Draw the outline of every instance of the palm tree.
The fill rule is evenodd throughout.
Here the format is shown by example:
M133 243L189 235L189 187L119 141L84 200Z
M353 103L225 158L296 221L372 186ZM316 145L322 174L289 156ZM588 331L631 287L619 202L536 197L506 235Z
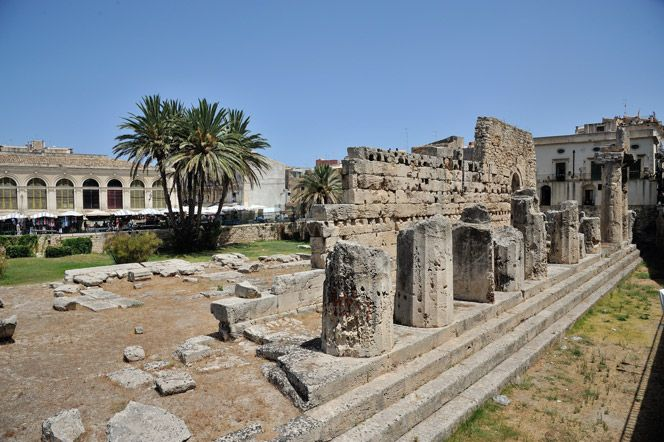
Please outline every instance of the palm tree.
M137 105L140 112L123 119L120 129L130 131L115 138L119 142L114 146L113 151L117 157L125 156L132 164L132 174L134 178L141 167L144 171L156 164L165 196L170 194L168 189L166 160L180 144L177 134L177 130L183 115L184 109L182 104L176 100L161 100L159 95L143 96L143 99ZM174 220L170 198L165 198L171 223L173 226Z
M342 192L341 178L339 172L326 164L315 166L312 173L305 174L300 181L300 188L293 197L293 202L302 205L308 213L314 204L333 204L337 203L341 200Z

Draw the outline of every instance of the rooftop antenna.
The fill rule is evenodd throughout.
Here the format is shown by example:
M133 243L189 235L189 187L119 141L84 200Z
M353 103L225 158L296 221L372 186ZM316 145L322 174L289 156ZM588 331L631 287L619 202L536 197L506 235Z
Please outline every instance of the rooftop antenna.
M408 129L406 126L405 130L406 140L406 151L410 150L409 149L409 144L408 133Z
M623 115L624 117L627 116L627 100L625 99L623 99L624 105L624 111Z

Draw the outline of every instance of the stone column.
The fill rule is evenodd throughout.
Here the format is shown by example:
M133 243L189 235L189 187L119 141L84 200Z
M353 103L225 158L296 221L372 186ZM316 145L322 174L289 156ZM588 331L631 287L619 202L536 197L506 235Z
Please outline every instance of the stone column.
M596 154L596 159L603 164L602 178L603 184L602 195L602 199L600 211L601 229L601 236L603 241L609 243L621 243L623 239L623 214L624 208L622 178L622 172L623 152L607 151Z
M494 270L494 251L489 212L483 205L476 205L464 209L460 223L453 228L453 276L454 299L481 302L493 302L495 285Z
M497 229L493 232L494 253L495 265L494 269L495 277L495 290L500 291L516 291L521 290L524 279L524 261L523 257L524 249L524 245L523 234L516 228L509 226L505 226Z
M585 237L586 236L582 233L578 233L579 241L579 259L582 259L586 257Z
M623 227L623 240L629 244L631 244L633 240L633 230L636 218L636 212L633 210L626 210L624 218Z
M397 275L394 318L395 322L404 325L418 327L441 327L453 322L453 276L452 253L452 227L449 221L439 214L429 219L416 223L413 227L399 232L397 240Z
M322 327L322 349L325 353L336 356L363 357L373 357L390 350L393 345L392 331L393 307L390 277L391 272L389 255L382 250L340 240L328 255L327 259L323 298Z
M523 234L524 256L524 277L527 279L541 279L547 277L547 251L546 244L547 236L545 223L543 215L539 210L539 206L536 196L527 195L524 191L529 189L525 189L512 196L511 205L512 226L519 230Z
M549 212L551 220L551 250L549 256L550 263L561 264L575 264L579 262L579 241L578 232L579 228L578 209L578 202L574 200L569 200L561 202L561 210Z
M579 230L584 236L584 241L586 253L591 254L596 254L601 252L601 235L600 218L596 217L583 217L580 221L580 226Z

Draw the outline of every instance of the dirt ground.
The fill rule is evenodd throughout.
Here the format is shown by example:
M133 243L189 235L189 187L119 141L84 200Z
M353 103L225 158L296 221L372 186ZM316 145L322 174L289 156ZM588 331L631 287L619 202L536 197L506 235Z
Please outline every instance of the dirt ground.
M661 325L662 313L657 294L660 284L650 279L646 267L642 265L613 291L604 297L568 332L563 340L550 349L514 384L502 391L512 401L508 406L502 407L490 401L459 429L453 437L454 441L516 440L521 441L606 441L628 440L653 440L636 437L631 439L629 420L634 420L640 400L637 392L640 385L648 384L649 370L645 370L651 349L657 345L655 338Z
M18 315L18 325L14 336L15 342L0 345L0 404L0 441L34 441L40 438L42 421L64 409L76 408L80 410L86 430L83 441L105 440L105 423L131 400L161 407L183 419L194 436L194 441L209 441L258 420L267 432L262 437L270 437L274 426L285 422L299 413L292 404L266 381L259 368L266 361L255 357L255 344L242 339L232 342L214 342L215 356L198 362L187 368L197 383L195 390L163 398L152 388L127 389L110 381L105 374L130 366L142 368L144 362L164 359L176 368L184 367L172 354L176 347L190 337L201 335L216 335L219 325L208 309L212 300L197 295L200 291L214 289L227 283L223 281L189 283L177 278L156 278L145 283L143 288L135 290L129 282L122 280L105 284L104 288L121 295L141 300L145 304L139 308L107 310L95 313L79 306L75 311L59 312L52 309L53 295L47 285L38 285L0 288L0 296L6 305L0 312L3 317L13 314ZM130 364L123 362L123 349L130 345L141 345L145 350L147 360ZM247 276L260 279L267 287L273 275L305 270L301 267L258 272ZM321 323L318 314L300 315L302 329L312 331ZM144 334L136 335L133 328L138 325L144 326Z

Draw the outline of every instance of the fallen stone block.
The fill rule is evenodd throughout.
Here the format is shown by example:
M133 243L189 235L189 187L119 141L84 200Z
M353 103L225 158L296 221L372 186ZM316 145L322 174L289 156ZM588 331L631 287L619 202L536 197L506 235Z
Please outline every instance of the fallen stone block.
M60 284L53 288L54 294L55 297L59 297L71 295L76 294L81 290L81 286L77 284Z
M159 275L162 277L171 277L175 276L179 273L177 269L175 268L164 268L159 271Z
M143 367L144 370L149 371L154 371L161 370L169 366L170 364L168 361L164 360L158 360L156 361L146 362Z
M235 296L240 298L249 299L259 298L260 294L259 290L254 285L247 281L241 281L235 285Z
M228 267L236 269L243 265L248 259L245 255L238 253L224 253L222 254L217 254L212 256L212 261L222 266Z
M152 271L145 269L147 270L135 270L129 271L127 277L128 277L128 281L133 282L143 281L151 279L153 274Z
M144 332L144 331L143 327L139 325L134 328L134 333L137 334L143 334Z
M4 308L4 303L2 299L0 299L0 308Z
M129 367L110 373L107 375L110 380L126 388L134 389L147 384L153 384L154 380L153 376L144 371L134 367Z
M144 286L144 284L142 283L134 283L133 285L133 289L138 290L138 289L142 289Z
M72 297L58 297L54 299L53 304L53 308L58 311L62 311L75 310L77 306L77 299Z
M85 432L80 413L78 409L70 409L61 411L56 415L45 420L42 424L42 442L75 442L79 440L81 435Z
M212 349L207 344L211 343L215 339L208 336L197 336L199 337L190 338L182 344L177 347L174 354L182 363L189 364L200 360L210 356L212 353Z
M117 305L119 308L124 309L130 308L139 307L144 305L143 302L137 300L125 298L119 298L114 301Z
M108 279L108 275L105 273L91 273L87 274L83 274L75 276L72 280L76 283L81 284L87 287L99 286L103 283Z
M257 272L261 270L265 267L262 263L258 262L255 263L247 264L240 266L237 270L238 272L243 273L253 273Z
M222 272L210 273L199 275L199 279L206 279L211 281L232 280L237 279L243 277L243 274L236 271L226 271Z
M198 283L198 278L192 277L186 277L182 279L184 281L182 282L193 283Z
M108 422L106 432L108 442L126 442L130 441L151 442L184 442L191 438L191 433L182 419L158 407L146 405L131 401L124 410L114 415Z
M196 384L190 374L184 371L176 370L165 370L167 371L157 372L156 387L159 393L164 396L182 393L195 388Z
M226 332L233 331L233 325L241 322L266 316L277 313L277 301L278 297L269 293L263 293L260 298L251 299L247 299L231 296L215 301L211 303L211 312L220 323L220 332Z
M286 255L282 254L275 254L277 255L259 256L258 259L259 261L265 263L289 263L301 260L299 255L295 254Z
M264 432L260 423L252 423L247 426L237 431L232 432L225 435L215 440L215 442L249 442L256 439L253 437Z
M140 346L129 346L124 349L123 354L124 360L127 362L134 362L142 360L145 358L145 354L144 349Z
M0 340L7 340L12 339L14 333L17 325L17 315L13 315L8 318L0 320Z

